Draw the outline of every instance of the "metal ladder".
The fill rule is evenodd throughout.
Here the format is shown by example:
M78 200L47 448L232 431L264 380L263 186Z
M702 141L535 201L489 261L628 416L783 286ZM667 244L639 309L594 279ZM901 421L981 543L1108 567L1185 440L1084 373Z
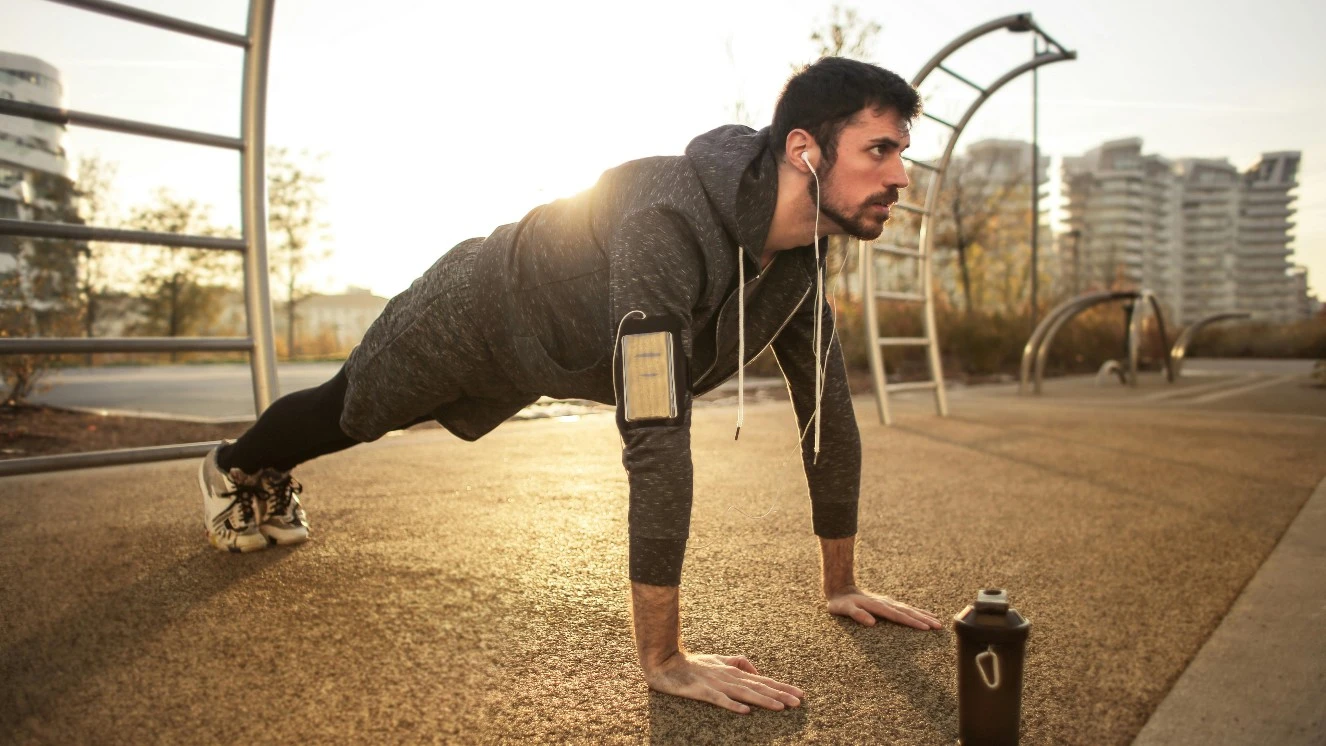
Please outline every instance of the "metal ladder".
M105 0L49 0L56 3L122 20L244 49L240 137L213 134L16 101L0 100L0 114L37 120L63 126L76 125L170 141L232 150L241 154L242 239L139 231L73 224L0 219L0 236L187 247L240 253L244 258L244 284L248 337L0 338L0 355L126 352L237 351L250 353L255 412L260 414L278 394L268 271L265 157L265 119L268 60L275 0L250 0L246 34L239 34ZM12 459L0 463L0 476L78 468L199 457L211 450L217 442L194 443Z
M915 390L935 390L937 412L944 417L948 413L935 319L929 253L923 250L925 242L919 239L916 247L859 240L859 265L861 269L863 301L867 328L869 332L869 357L880 422L886 425L892 424L888 393ZM885 300L924 304L925 337L880 337L877 300ZM883 347L926 346L931 379L924 381L888 383L883 358ZM922 285L920 294L876 289L875 257L881 255L917 260L917 272ZM925 208L900 201L893 207L923 215L928 214ZM932 165L906 159L919 167L938 171ZM924 221L922 230L929 226Z
M937 69L978 92L958 123L953 123L928 113L921 115L951 131L942 155L936 163L906 158L916 168L930 172L924 205L900 202L893 207L921 215L917 246L912 246L859 241L859 256L869 355L877 406L881 422L886 425L893 424L888 401L888 393L910 390L933 390L938 415L945 418L948 412L934 311L933 285L931 259L934 247L933 221L943 180L957 140L975 112L994 93L1016 77L1044 65L1076 58L1076 52L1064 48L1037 25L1028 12L998 18L980 25L957 37L933 56L911 81L912 88L918 89L930 73ZM1010 70L987 86L982 86L941 64L954 52L977 38L1001 29L1013 32L1030 32L1034 34L1032 59ZM877 300L889 300L924 304L924 337L879 337ZM883 347L926 346L931 379L926 381L888 383L883 360ZM921 293L906 293L879 290L876 286L874 260L878 254L917 260ZM1044 52L1038 45L1044 42Z

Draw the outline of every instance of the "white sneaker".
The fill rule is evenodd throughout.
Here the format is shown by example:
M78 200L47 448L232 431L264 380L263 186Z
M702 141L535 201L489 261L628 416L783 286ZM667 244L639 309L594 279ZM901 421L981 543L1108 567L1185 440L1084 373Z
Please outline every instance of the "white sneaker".
M302 491L302 485L287 472L268 468L259 473L258 480L264 501L260 506L264 519L259 526L261 533L274 543L281 545L290 545L305 542L309 536L309 527L305 513L298 496Z
M259 529L260 520L255 509L264 502L257 478L236 468L228 474L222 471L217 462L219 446L209 452L200 466L199 483L203 496L205 525L209 541L218 550L233 552L249 552L267 548L268 540Z

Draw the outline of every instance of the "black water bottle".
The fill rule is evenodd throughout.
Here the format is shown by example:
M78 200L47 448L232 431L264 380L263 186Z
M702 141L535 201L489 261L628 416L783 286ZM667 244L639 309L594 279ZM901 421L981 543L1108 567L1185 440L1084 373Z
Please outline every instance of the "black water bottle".
M1009 605L1007 593L1001 589L982 589L974 604L967 607L955 617L958 646L958 669L959 741L962 746L1015 746L1019 739L1021 696L1025 648L1031 624Z

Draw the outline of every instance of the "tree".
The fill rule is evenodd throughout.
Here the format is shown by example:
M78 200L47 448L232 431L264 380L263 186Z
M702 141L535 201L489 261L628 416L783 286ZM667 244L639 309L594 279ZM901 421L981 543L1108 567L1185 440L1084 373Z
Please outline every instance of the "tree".
M935 245L953 252L959 270L965 312L970 315L975 307L972 276L973 251L983 251L982 264L999 263L1007 285L1014 263L1006 250L1009 242L1017 239L1018 220L1027 221L1027 211L1021 208L1019 197L1026 197L1026 172L1022 167L1000 168L1001 159L977 156L970 155L951 159L940 191L935 226Z
M77 259L80 243L63 239L19 239L8 242L16 247L14 270L0 274L0 336L19 338L50 336L74 336L79 314L77 302ZM32 171L22 175L24 193L31 196L19 206L19 218L47 222L78 222L72 182L63 176ZM16 405L35 392L37 383L54 359L48 355L2 355L0 359L0 372L7 390L3 403L10 406Z
M97 227L113 227L112 215L114 210L111 194L111 185L118 171L117 164L101 159L97 154L80 159L74 189L79 222ZM79 289L83 310L83 329L88 338L94 337L102 299L109 293L111 281L111 264L104 253L107 245L93 241L81 247L80 256ZM92 361L90 352L87 361L90 366Z
M285 148L271 148L268 152L269 235L271 242L272 270L286 290L287 338L287 356L293 357L296 350L296 326L298 305L312 294L309 288L301 283L302 275L311 263L325 259L329 252L324 249L313 249L315 244L325 239L326 223L321 220L320 212L325 203L319 191L325 181L318 168L325 154L311 155L305 150L295 157Z
M811 32L810 40L818 45L818 50L821 57L846 57L863 60L867 57L882 27L873 20L863 19L855 9L835 4L831 9L831 17L824 27Z
M224 273L226 263L219 251L176 247L150 247L140 265L141 274L138 282L144 318L133 327L135 332L149 336L188 336L214 321L221 313L220 301L235 276ZM132 209L128 222L133 228L146 231L207 236L234 235L234 231L217 229L212 223L210 206L175 197L166 189L156 191L156 203ZM171 352L171 361L178 360L177 353Z

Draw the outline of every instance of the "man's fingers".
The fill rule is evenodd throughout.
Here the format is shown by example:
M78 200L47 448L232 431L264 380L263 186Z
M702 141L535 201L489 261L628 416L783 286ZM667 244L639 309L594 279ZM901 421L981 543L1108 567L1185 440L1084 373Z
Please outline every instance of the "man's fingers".
M759 672L753 664L744 656L733 656L723 659L727 664L740 669L750 674L759 675Z
M877 616L883 617L893 622L920 629L937 629L942 627L942 623L929 613L906 604L889 599L867 596L859 604Z
M773 710L783 710L787 705L782 701L756 690L753 686L760 685L749 685L744 682L739 683L730 683L723 685L721 692L732 699Z
M914 613L914 611L902 605L883 603L878 603L876 613L893 622L920 629L932 629L931 621ZM934 620L937 626L939 621Z
M749 680L753 680L777 690L784 692L798 699L804 699L805 693L797 687L763 676L756 675L744 677Z
M705 699L711 703L721 707L738 713L745 714L750 713L750 707L733 699L717 689L709 689Z
M850 617L861 624L867 626L874 626L876 622L875 617L867 610L859 606L854 606L849 613Z

